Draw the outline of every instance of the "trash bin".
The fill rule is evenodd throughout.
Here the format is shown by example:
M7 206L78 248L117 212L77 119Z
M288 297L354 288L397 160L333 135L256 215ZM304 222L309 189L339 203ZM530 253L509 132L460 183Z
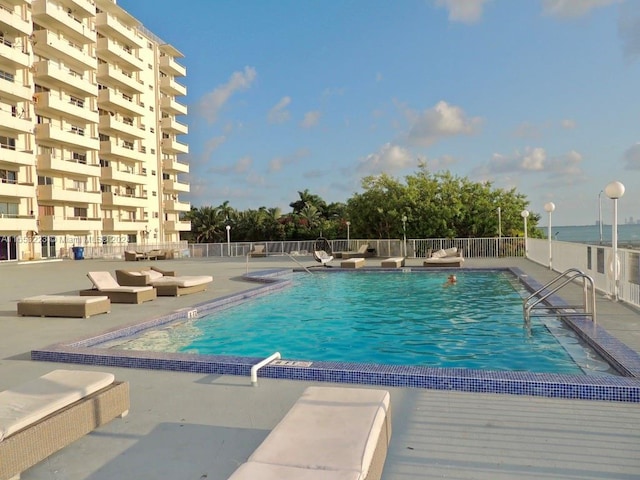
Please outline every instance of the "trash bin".
M73 246L72 249L74 260L83 260L84 258L84 247L80 246Z

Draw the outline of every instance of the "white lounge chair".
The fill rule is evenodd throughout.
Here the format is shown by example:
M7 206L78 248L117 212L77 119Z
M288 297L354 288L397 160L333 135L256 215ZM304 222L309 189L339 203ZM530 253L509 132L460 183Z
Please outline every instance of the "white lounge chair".
M138 304L155 299L157 295L156 289L151 286L121 286L109 272L99 271L101 272L88 272L87 276L95 288L79 291L80 296L108 296L112 303L133 303Z
M177 296L205 291L209 285L213 282L213 277L208 275L192 276L176 276L175 272L162 270L151 266L150 268L138 270L116 270L116 277L119 284L129 286L151 286L157 289L157 296Z

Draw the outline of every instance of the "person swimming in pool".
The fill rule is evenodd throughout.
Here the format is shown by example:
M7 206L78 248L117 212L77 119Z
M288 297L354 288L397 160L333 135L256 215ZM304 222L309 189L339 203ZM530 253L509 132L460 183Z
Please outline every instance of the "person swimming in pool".
M444 285L445 286L455 285L457 283L457 279L455 275L454 274L450 274L448 278Z

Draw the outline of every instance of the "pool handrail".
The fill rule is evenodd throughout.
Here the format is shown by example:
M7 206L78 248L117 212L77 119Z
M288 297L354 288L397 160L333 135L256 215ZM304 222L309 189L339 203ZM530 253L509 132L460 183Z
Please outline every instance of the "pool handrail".
M251 382L253 386L256 386L258 381L257 376L258 370L266 365L276 359L280 359L281 357L280 352L276 352L271 355L263 360L252 366L250 374L251 376Z

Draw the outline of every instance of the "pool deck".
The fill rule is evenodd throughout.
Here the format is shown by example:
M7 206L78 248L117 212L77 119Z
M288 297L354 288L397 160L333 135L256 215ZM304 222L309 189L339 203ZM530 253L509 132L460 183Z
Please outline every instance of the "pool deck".
M640 405L631 403L557 399L536 397L385 387L392 393L393 433L382 480L447 478L460 479L621 479L640 478ZM131 382L131 413L93 432L22 474L23 480L111 480L115 478L156 479L225 479L251 454L311 382L280 380L261 378L254 388L246 377L110 368L119 380ZM151 319L185 307L255 287L239 279L246 272L278 267L297 268L289 258L270 257L248 261L241 259L189 259L137 263L114 260L86 260L21 264L11 263L0 264L0 391L58 368L91 370L97 367L30 361L30 350L51 344L81 338L135 322ZM86 271L137 267L151 263L184 274L213 274L214 285L206 292L176 298L163 297L141 305L113 304L111 313L86 319L17 317L16 302L23 297L41 294L70 294L89 287ZM634 350L640 351L640 312L597 295L598 323ZM516 266L542 283L556 275L543 267L523 259L506 259L465 261L465 268ZM560 294L570 303L581 297L581 288L570 286ZM306 266L315 264L310 257L297 258ZM408 261L407 266L420 265L420 261Z

